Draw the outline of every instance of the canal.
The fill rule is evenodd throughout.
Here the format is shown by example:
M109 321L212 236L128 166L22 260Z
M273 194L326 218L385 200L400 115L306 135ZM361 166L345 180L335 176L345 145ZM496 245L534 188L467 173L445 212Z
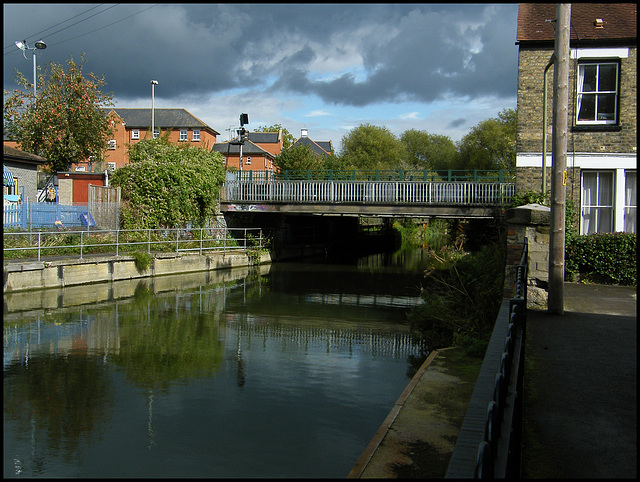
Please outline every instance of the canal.
M423 255L421 250L322 262L280 263L255 268L174 276L63 289L47 295L55 298L56 306L30 306L27 298L4 300L4 477L346 477L428 352L411 334L405 316L419 300ZM93 301L86 303L88 289Z

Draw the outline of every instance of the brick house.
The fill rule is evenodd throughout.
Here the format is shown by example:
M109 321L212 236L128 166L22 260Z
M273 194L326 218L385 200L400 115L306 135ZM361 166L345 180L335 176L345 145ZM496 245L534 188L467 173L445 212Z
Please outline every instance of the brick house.
M240 146L231 142L218 143L213 146L212 151L218 152L222 154L225 160L225 165L227 169L236 169L244 171L265 171L274 172L274 166L273 162L276 156L281 153L283 146L282 130L278 132L248 132L248 138L244 143L242 147L242 155L243 159L242 166L240 166Z
M599 232L636 232L637 160L637 93L636 4L613 4L571 3L571 16L567 174L567 202L573 202L578 213L580 234ZM550 191L552 139L553 69L550 59L554 49L555 4L519 4L517 42L519 49L518 77L516 187L519 192L542 192L544 78L547 69L546 192Z
M128 164L127 147L145 138L151 138L151 108L104 108L105 115L114 115L116 120L113 124L114 134L104 155L104 168L116 169ZM155 137L169 133L169 141L173 143L187 143L209 149L217 140L218 132L184 109L178 108L155 108L154 113L154 123ZM91 161L72 164L72 171L92 172L95 167Z

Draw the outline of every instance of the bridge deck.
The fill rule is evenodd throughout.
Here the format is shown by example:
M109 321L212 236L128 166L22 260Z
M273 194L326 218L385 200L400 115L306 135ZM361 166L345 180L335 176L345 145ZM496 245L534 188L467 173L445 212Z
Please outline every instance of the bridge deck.
M258 211L287 213L368 216L411 216L466 217L494 217L495 208L509 203L516 188L512 183L485 182L356 181L228 181L221 188L221 211Z

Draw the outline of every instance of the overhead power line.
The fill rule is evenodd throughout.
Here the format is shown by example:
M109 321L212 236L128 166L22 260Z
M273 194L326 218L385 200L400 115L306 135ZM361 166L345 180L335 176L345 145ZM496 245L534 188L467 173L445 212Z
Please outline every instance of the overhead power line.
M82 34L56 42L47 42L49 46L58 45L96 32L109 27L157 6L157 3L144 9L129 15L116 21ZM69 28L107 11L121 4L115 4L96 13L63 28L49 34L48 37L50 37ZM92 7L92 8L82 13L77 15L35 34L34 36L42 33L77 17L97 7ZM4 48L7 49L11 49L9 53L13 53L14 45L13 44Z
M27 39L34 38L54 28L82 15L105 4L100 4L91 8L73 16L41 31L22 38ZM115 4L103 10L61 29L55 32L48 34L50 36L65 30L80 23L85 21L118 5L119 4ZM15 46L11 44L4 47L4 49L11 49Z

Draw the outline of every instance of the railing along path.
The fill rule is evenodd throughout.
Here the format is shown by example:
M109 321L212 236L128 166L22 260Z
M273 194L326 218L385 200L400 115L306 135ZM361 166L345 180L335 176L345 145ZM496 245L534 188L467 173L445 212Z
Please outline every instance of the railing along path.
M522 427L522 398L524 370L524 342L526 334L527 273L528 242L525 237L521 261L517 267L516 290L514 298L503 301L467 411L461 427L447 471L446 478L507 478L520 476L520 462Z

